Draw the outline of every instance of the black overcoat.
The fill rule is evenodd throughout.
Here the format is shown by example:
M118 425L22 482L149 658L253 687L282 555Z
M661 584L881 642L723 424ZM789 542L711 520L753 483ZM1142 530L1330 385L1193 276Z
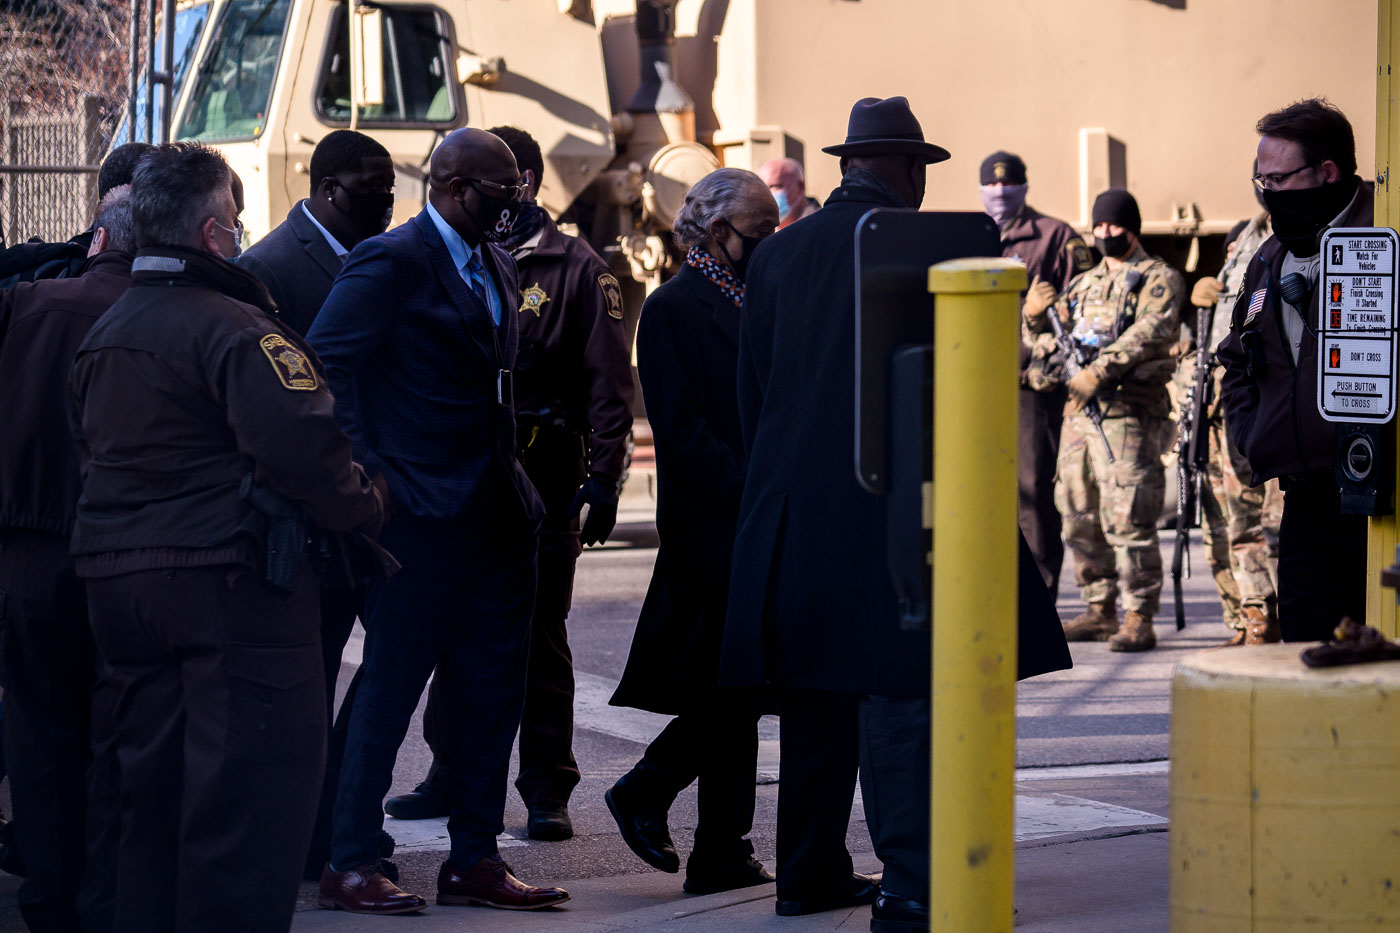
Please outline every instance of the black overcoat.
M749 267L740 338L738 400L749 468L740 511L720 677L722 684L782 686L890 696L924 696L929 692L930 641L928 633L902 631L886 555L886 501L858 487L854 466L854 233L861 216L875 207L901 207L871 188L846 184L832 193L822 210L762 242ZM1023 677L1071 666L1054 605L1021 540L1019 674ZM934 624L957 624L958 620L935 619Z
M625 670L611 703L676 715L713 694L717 686L719 655L725 615L730 561L745 470L736 396L739 309L698 270L684 265L680 273L656 290L643 306L637 333L638 368L656 452L658 554L652 578L639 618Z

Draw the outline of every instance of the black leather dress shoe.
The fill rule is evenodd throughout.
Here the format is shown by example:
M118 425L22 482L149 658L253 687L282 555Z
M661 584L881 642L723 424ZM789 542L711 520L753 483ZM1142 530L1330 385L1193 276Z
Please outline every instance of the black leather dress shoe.
M927 904L881 890L872 907L872 916L870 928L873 933L926 933L930 927L929 913Z
M385 813L398 819L409 820L417 820L448 816L451 811L451 805L446 794L426 782L422 782L411 793L388 798L383 805Z
M872 904L880 892L878 884L873 877L854 872L847 886L834 885L824 890L789 892L779 892L775 905L775 913L780 916L798 916L830 910Z
M605 793L605 801L617 823L623 840L636 855L654 868L669 873L678 873L680 865L679 858L670 836L664 809L659 815L650 811L638 801L625 776Z
M710 894L775 882L776 878L764 865L750 855L744 859L723 863L697 863L693 856L687 864L686 880L683 884L683 891L692 894Z
M567 806L562 804L539 804L528 808L528 835L530 839L544 841L558 841L572 838L573 830Z

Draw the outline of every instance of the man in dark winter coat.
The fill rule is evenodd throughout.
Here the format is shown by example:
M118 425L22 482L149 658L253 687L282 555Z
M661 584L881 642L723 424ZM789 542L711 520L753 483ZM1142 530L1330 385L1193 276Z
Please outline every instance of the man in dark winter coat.
M783 778L778 806L778 913L790 915L876 901L873 917L892 929L927 929L930 635L900 630L896 594L884 556L887 502L860 489L853 470L854 406L854 232L861 217L872 208L916 208L924 197L926 165L948 159L948 152L927 142L905 98L864 99L853 107L846 144L823 150L842 157L843 180L819 213L773 236L759 247L749 268L740 335L738 390L741 423L749 461L736 540L720 682L736 685L775 684L781 691ZM1023 545L1021 571L1022 677L1070 664L1049 596ZM870 878L853 874L844 841L859 763L871 836L885 869L880 896Z
M95 659L85 591L68 552L81 485L77 450L67 426L67 371L88 330L130 286L133 242L128 185L110 191L98 210L88 259L80 276L24 283L0 293L0 409L7 412L6 444L0 445L0 615L4 662L0 674L5 693L5 758L17 819L10 828L29 872L17 895L21 913L31 930L105 929L106 895L85 898L85 905L103 904L79 922L78 887L84 876L85 775L92 760L91 747L107 748L105 729L89 736ZM116 774L112 755L103 755L91 779L104 784ZM88 816L96 833L117 814L94 812ZM95 865L94 880L106 873Z
M1319 336L1314 326L1322 235L1328 227L1369 227L1373 221L1373 193L1357 175L1353 131L1345 116L1325 100L1305 100L1270 114L1259 120L1258 172L1253 176L1269 212L1274 233L1251 259L1228 334L1216 352L1224 367L1223 398L1232 437L1253 468L1255 484L1278 476L1284 496L1278 555L1278 618L1283 641L1327 640L1342 616L1365 618L1367 525L1365 516L1342 514L1335 469L1337 426L1322 419L1316 408ZM1302 286L1290 301L1290 275Z

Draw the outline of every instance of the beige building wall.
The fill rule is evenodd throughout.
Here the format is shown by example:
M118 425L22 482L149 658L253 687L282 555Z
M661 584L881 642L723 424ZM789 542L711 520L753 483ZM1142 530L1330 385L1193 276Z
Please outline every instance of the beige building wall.
M1123 144L1118 164L1140 201L1147 229L1167 233L1177 212L1199 212L1203 232L1221 232L1258 209L1248 180L1256 141L1253 124L1263 113L1301 97L1326 95L1347 113L1356 128L1360 174L1374 177L1376 10L1374 0L709 0L683 0L677 10L680 79L696 102L697 132L703 141L719 143L727 163L745 165L744 148L723 149L757 125L779 125L801 145L812 193L823 199L838 181L837 161L819 149L843 138L849 107L862 96L908 95L929 139L952 151L952 161L930 169L927 209L978 209L977 168L982 158L999 147L1020 153L1027 160L1033 205L1081 225L1089 202L1109 178L1106 137L1089 133L1082 147L1081 130L1100 129ZM630 27L628 0L594 0L600 25L612 14L615 27ZM631 70L610 68L615 101L621 84L635 85L635 58Z

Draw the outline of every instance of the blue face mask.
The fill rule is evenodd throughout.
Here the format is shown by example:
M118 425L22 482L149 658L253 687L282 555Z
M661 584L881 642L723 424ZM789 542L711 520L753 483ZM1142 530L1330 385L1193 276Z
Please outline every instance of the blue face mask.
M786 191L780 189L776 190L770 189L776 202L778 207L780 220L786 219L791 210Z

